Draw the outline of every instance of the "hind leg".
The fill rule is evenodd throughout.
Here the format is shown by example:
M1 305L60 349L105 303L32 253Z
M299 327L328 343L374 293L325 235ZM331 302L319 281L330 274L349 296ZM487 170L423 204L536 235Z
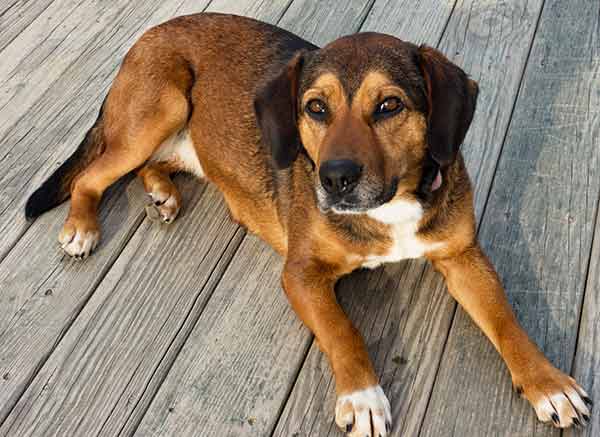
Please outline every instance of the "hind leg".
M182 127L186 123L188 111L188 102L184 94L176 88L167 91L163 88L162 92L150 99L141 97L130 104L135 106L127 112L127 106L121 105L122 97L111 100L110 93L107 103L104 133L106 148L103 154L94 160L74 181L71 188L71 208L66 222L59 236L59 242L68 255L78 258L85 258L94 250L100 238L100 232L97 220L97 208L104 191L121 177L143 165L164 140Z
M74 181L71 188L71 205L68 217L59 236L59 241L63 250L69 255L78 258L85 258L94 250L100 240L100 231L97 219L97 209L104 191L117 180L142 164L148 158L140 153L132 154L129 148L114 148L106 152L90 164Z
M137 173L143 183L145 190L152 202L146 208L146 212L149 218L153 220L159 220L165 223L171 223L177 216L180 210L182 204L181 195L169 175L169 174L177 169L166 163L150 163L141 168Z

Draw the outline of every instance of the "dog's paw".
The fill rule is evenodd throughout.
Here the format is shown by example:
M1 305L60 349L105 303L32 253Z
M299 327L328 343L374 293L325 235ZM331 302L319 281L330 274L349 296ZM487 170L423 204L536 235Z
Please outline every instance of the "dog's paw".
M85 224L72 220L68 220L61 231L58 239L62 248L68 255L77 259L83 259L90 255L97 245L100 238L100 231L95 223L89 223Z
M515 390L531 403L539 420L543 422L551 422L555 427L564 428L572 426L585 426L589 421L592 402L586 392L578 385L574 379L552 366L544 366L542 371L538 370L534 376L525 381L514 381Z
M391 411L389 402L381 387L378 385L366 389L339 396L336 403L335 414L336 424L345 432L350 436L371 437L386 437L389 433L391 426Z
M167 191L155 191L147 193L151 200L151 203L146 206L146 214L151 220L160 221L167 224L173 222L179 213L181 206L181 202L177 192L171 193Z

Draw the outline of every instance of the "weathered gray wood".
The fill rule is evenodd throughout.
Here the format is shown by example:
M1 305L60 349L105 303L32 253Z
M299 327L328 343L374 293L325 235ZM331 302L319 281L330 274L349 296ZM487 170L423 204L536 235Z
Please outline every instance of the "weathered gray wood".
M227 12L252 17L272 23L278 23L285 12L289 7L293 0L266 0L244 1L237 4L229 0L212 0L208 9L210 11Z
M244 435L264 436L269 434L277 419L279 409L296 374L300 360L309 344L309 338L288 305L284 294L280 292L280 277L273 272L281 269L282 260L255 237L247 237L216 289L136 433L141 436Z
M477 188L476 210L479 217L483 209L514 101L542 2L512 2L508 11L491 2L460 2L456 4L442 40L441 48L479 82L481 90L477 114L463 148L468 166ZM414 435L418 433L434 382L455 307L454 302L446 293L441 277L428 267L423 271L415 268L411 262L398 266L385 266L392 276L405 277L392 291L397 294L407 294L406 301L397 298L382 298L380 303L391 315L397 310L396 305L400 305L402 310L395 320L390 316L386 322L391 328L393 323L407 326L408 333L393 335L387 341L390 352L386 358L373 357L385 391L390 397L394 422L394 435ZM285 409L276 434L284 436L298 432L302 435L309 435L318 428L322 436L335 429L331 416L323 415L322 411L332 411L333 385L329 383L329 391L324 400L320 392L323 386L314 384L314 375L328 375L329 369L324 365L317 369L315 360L308 362L301 372L296 386ZM446 19L432 17L432 13L410 13L405 6L403 12L413 20L418 17L441 26L437 29L411 22L407 30L420 32L419 41L434 45L440 38ZM369 290L380 289L376 275L365 285L341 286L339 293L343 304L355 300L365 305L372 299ZM376 332L365 331L367 344L379 344L383 337ZM372 317L362 313L364 309L349 310L352 320ZM430 41L424 39L423 27L430 30ZM512 64L507 66L506 57L509 50ZM431 4L431 11L437 11L436 2ZM411 40L410 35L403 33L401 37Z
M581 318L576 352L573 369L573 375L586 389L591 398L596 401L596 410L592 411L590 423L584 432L576 431L569 431L564 433L565 437L593 437L600 434L600 415L597 410L600 397L600 324L599 320L600 306L600 222L597 216L593 248L591 254L590 263ZM593 98L595 105L591 105L591 108L599 108L598 95ZM597 55L594 59L598 60Z
M56 254L57 261L6 296L6 328L0 348L0 374L9 374L2 383L0 422L19 399L0 431L7 435L94 433L110 435L121 432L128 434L134 429L198 317L235 245L228 244L233 237L238 242L241 234L230 220L214 189L209 197L201 196L195 181L187 180L180 185L186 198L184 202L192 212L180 219L163 235L163 229L151 231L158 236L148 240L149 222L145 220L96 292L94 290L114 260L141 219L143 194L137 183L133 186L139 197L133 201L132 220L109 221L109 230L121 224L117 248L103 247L83 265L90 268L111 259L106 268L86 271L82 278L76 278L62 265L55 239L61 224L55 216L50 229L37 227L55 213L50 213L30 228L0 266L6 269L6 283L16 276L24 276L32 267L25 265L15 268L16 261L35 246L42 257ZM43 294L44 284L51 281L55 288L64 287L65 294L53 294L52 306L36 297L28 298L32 288ZM156 296L154 302L175 303L175 307L161 312L154 306L144 313L147 296ZM280 16L288 2L280 2L280 12L269 6L264 18L268 20ZM144 326L137 339L134 331L113 328L134 322ZM207 280L214 269L208 286L196 291L191 285L206 275ZM232 2L222 5L227 12L237 12L245 3ZM112 347L116 344L129 345L128 340L136 345L129 353ZM108 203L118 201L123 211L123 196L108 195ZM170 265L173 270L171 275L156 276ZM43 228L44 234L42 248L35 244ZM69 408L58 413L52 408L69 403ZM201 237L189 238L197 228L202 230ZM181 4L180 10L190 10L192 4ZM85 337L90 339L92 351L88 350L89 343L80 341ZM80 290L72 283L75 279L82 282ZM179 272L182 267L189 269L187 273ZM147 262L156 256L156 264ZM156 340L148 331L160 336ZM68 327L68 335L60 339ZM40 333L43 327L53 327ZM124 301L132 305L124 308ZM85 311L77 315L85 304ZM114 321L107 325L107 317ZM90 407L96 414L89 415Z
M100 218L104 232L104 237L96 254L84 263L70 260L61 252L56 239L67 209L62 207L43 216L23 236L15 247L0 265L0 366L0 422L4 419L57 342L89 298L103 275L112 265L129 238L132 229L139 225L144 204L143 190L137 184L128 190L127 196L111 196L102 204ZM123 183L113 191L123 191Z
M177 353L184 336L177 336L190 330L244 234L227 216L220 194L211 186L205 194L202 189L186 195L188 204L195 206L189 213L178 219L176 227L154 226L147 219L132 238L31 384L0 429L0 434L8 436L71 435L117 435L148 387ZM50 276L46 283L55 291L48 297L40 289L40 298L56 310L61 290L55 287L56 277Z
M322 46L341 36L353 33L359 30L362 23L373 5L374 0L355 0L342 2L334 0L321 1L317 2L310 0L295 0L291 5L279 23L281 27L290 30L317 45Z
M480 239L500 273L510 298L525 328L555 364L567 372L571 369L600 188L600 150L598 138L598 97L600 65L598 61L597 32L599 25L598 2L582 0L567 2L548 0L545 4L520 94L480 230ZM499 357L461 309L454 322L422 430L422 435L448 434L462 436L560 435L558 431L537 422L532 408L512 393L510 378ZM597 367L584 372L597 372Z
M376 0L360 31L372 31L391 34L401 39L410 41L416 44L428 44L436 47L454 7L455 1L443 1L429 0L416 2L412 0Z
M0 76L2 80L2 92L0 96L0 137L4 137L9 129L28 111L32 109L40 97L56 79L60 77L71 64L85 53L87 47L112 23L119 20L122 12L131 13L131 10L122 10L127 4L124 0L98 4L94 1L66 0L58 0L40 16L38 20L2 51L4 61L0 67ZM153 9L142 9L146 14Z
M71 33L59 42L43 42L30 57L20 59L19 44L25 52L40 43L39 38L46 38L45 34L35 26L31 26L3 52L7 60L7 72L13 73L8 82L0 85L0 95L11 96L0 111L0 124L9 130L0 129L0 199L3 205L0 209L0 261L30 225L24 220L23 209L26 198L49 174L59 164L72 152L96 117L97 112L125 52L144 30L173 16L181 6L189 11L206 6L208 1L177 0L165 1L153 0L140 4L126 1L103 3L102 9L94 3L85 3L72 14L67 27ZM18 62L11 64L14 54Z
M33 2L25 0L4 0L0 6L0 52L5 47L36 19L55 1L53 0L42 0Z

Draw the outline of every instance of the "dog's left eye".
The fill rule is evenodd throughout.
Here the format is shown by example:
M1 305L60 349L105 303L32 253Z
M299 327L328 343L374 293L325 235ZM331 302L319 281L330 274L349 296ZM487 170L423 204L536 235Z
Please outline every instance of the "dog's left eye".
M380 118L390 116L399 112L404 108L402 101L396 97L389 97L384 100L377 105L374 112L374 118Z

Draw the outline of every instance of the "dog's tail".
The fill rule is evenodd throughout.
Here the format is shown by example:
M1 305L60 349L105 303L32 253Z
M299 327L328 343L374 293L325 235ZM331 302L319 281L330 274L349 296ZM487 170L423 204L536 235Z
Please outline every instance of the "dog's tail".
M71 185L75 178L79 174L97 157L103 153L105 146L103 131L103 118L101 109L97 119L93 126L88 131L83 140L75 151L28 199L25 208L25 215L28 220L32 219L57 206L69 198Z

